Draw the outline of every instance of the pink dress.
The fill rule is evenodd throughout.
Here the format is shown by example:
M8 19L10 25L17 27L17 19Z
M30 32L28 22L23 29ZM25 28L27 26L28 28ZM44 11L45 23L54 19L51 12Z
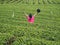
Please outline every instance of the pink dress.
M30 21L30 17L28 16L27 16L27 19L29 23L34 23L34 17L33 15Z

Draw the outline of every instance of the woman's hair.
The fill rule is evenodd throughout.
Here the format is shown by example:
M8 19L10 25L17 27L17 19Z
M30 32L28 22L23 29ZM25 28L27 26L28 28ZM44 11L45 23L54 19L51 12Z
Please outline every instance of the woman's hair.
M30 21L32 17L32 16L31 12L29 15Z
M32 18L32 14L30 12L29 17Z

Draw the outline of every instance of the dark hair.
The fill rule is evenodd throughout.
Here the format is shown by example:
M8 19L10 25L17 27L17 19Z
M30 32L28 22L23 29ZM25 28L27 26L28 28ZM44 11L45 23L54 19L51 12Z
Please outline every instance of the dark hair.
M41 12L40 11L40 9L37 9L37 13Z
M31 12L29 15L30 21L32 17L32 16Z

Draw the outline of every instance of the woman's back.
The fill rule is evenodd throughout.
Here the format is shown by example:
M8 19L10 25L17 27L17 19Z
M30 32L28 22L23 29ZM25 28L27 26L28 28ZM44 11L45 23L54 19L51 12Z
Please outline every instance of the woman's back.
M28 22L33 23L34 23L34 17L33 15L31 19L28 15L27 18Z

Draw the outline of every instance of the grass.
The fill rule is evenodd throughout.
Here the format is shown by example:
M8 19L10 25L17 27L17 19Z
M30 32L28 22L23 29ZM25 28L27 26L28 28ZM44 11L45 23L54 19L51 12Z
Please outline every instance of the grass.
M29 4L17 4L13 3L12 5L12 3L6 4L0 4L0 45L56 45L60 45L60 4L37 4L37 1L35 5L31 4L33 3ZM30 13L34 14L35 13L37 8L40 8L41 12L41 13L35 16L35 20L34 24L30 24L28 23L26 18L23 12L25 11L26 12L29 14ZM15 37L15 39L12 43L10 39L13 37ZM15 16L13 18L12 15L14 11ZM41 3L43 3L42 1ZM9 41L9 44L8 43Z

